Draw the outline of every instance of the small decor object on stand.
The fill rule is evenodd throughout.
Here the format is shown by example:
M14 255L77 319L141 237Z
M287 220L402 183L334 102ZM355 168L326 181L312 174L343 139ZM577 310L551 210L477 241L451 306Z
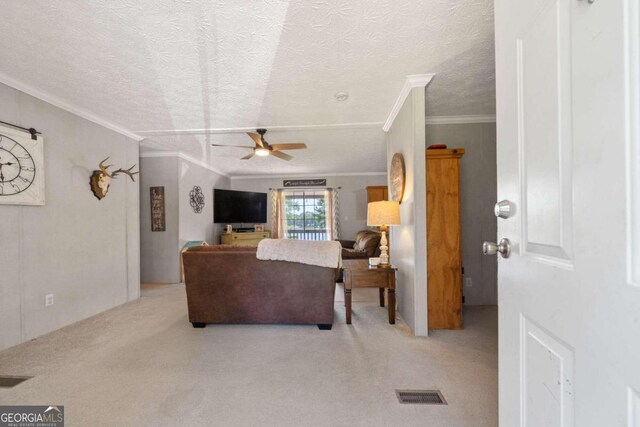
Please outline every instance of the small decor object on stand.
M389 225L400 225L400 214L399 203L396 201L379 201L377 202L372 202L368 204L367 221L367 226L379 226L382 233L380 243L380 247L381 253L378 268L390 268L388 250L389 249L386 234L387 229Z
M264 225L260 224L258 225L254 225L254 231L257 232L264 232Z
M152 232L159 232L166 231L165 209L164 186L159 186L157 187L150 187L150 196L151 218L151 226Z
M99 163L99 170L94 170L90 178L90 183L91 189L96 198L100 200L106 196L110 186L111 180L115 178L122 173L128 175L134 183L135 182L134 175L140 172L132 172L132 169L135 168L136 164L127 169L120 168L110 173L106 170L112 165L103 165L110 158L108 157Z
M204 194L199 186L194 186L190 193L189 192L190 198L190 204L195 213L201 213L205 204Z
M226 227L226 234L231 234L233 231L233 226L231 224L227 224Z

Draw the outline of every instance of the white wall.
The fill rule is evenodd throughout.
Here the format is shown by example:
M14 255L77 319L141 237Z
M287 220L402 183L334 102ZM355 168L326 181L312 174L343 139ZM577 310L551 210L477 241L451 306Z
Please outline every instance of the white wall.
M178 176L179 160L176 156L151 158L144 157L140 158L140 206L141 218L140 222L141 250L141 282L146 283L180 283L179 256L179 235ZM151 232L150 187L163 186L165 197L165 215L166 231Z
M387 185L386 173L376 175L355 175L331 176L325 177L320 174L316 178L320 179L327 178L327 187L342 187L339 191L340 238L350 240L354 238L357 231L366 229L367 203L366 186ZM231 180L231 189L243 191L268 192L270 188L282 188L284 179L298 179L284 176L269 178L235 178ZM269 196L268 201L267 228L271 229L271 199Z
M427 335L426 250L426 220L425 147L425 91L423 87L412 88L386 136L387 150L387 163L388 169L394 153L403 153L406 172L406 183L404 195L400 207L402 225L390 227L390 253L391 263L398 268L396 297L399 313L417 336Z
M143 283L177 283L181 282L180 265L180 250L188 240L204 240L211 244L218 243L222 227L213 223L213 188L230 188L229 178L225 177L186 159L174 155L166 157L141 157L141 188L140 209L142 213L141 225L141 279ZM154 186L165 186L165 196L166 232L152 232L150 214L150 188ZM196 214L190 206L189 194L195 184L200 186L205 197L205 206L201 214Z
M179 159L179 171L180 175L179 184L179 245L180 249L187 241L198 240L204 240L211 244L218 244L223 225L213 223L213 188L230 189L230 178L218 174L208 169L185 160ZM195 213L190 204L189 194L192 190L194 185L201 187L205 200L205 205L201 213Z
M113 180L107 197L99 201L91 191L88 179L100 161L109 156L109 162L117 167L127 167L138 162L138 142L4 85L0 83L0 119L26 127L34 127L44 135L45 179L46 206L18 206L0 205L0 349L10 347L139 297L139 186L124 175ZM45 294L54 294L54 306L45 307Z
M461 197L461 215L462 261L465 272L464 278L472 278L472 287L462 286L466 305L497 305L497 257L483 256L481 248L484 241L496 241L497 229L497 220L493 213L493 207L497 199L496 156L496 123L470 123L468 124L427 124L426 129L426 145L437 144L445 144L450 148L465 148L465 154L460 161Z

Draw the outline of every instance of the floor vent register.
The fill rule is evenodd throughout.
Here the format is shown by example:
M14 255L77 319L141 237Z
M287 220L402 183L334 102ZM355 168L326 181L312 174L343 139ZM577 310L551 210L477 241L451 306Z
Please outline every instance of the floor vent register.
M446 405L447 403L442 394L439 390L396 390L396 394L400 403L405 404L423 404L442 405Z

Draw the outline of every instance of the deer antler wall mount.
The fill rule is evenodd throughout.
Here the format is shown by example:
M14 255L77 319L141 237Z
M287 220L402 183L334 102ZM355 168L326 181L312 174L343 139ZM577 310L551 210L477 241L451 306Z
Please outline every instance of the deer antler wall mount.
M129 176L133 182L135 182L134 175L138 174L140 171L132 172L136 165L135 164L127 169L120 168L110 173L108 172L108 168L113 165L103 165L110 158L108 157L99 163L99 170L94 170L90 178L90 183L93 194L99 199L104 198L107 194L112 179L117 177L120 174L124 174Z

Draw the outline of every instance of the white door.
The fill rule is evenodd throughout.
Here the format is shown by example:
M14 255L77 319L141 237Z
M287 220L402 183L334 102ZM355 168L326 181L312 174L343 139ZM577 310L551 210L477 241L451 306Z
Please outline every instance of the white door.
M495 0L498 154L498 197L513 202L512 217L499 220L498 237L510 239L513 253L507 260L499 256L499 348L500 426L640 427L640 161L638 136L639 52L639 0L506 0Z

